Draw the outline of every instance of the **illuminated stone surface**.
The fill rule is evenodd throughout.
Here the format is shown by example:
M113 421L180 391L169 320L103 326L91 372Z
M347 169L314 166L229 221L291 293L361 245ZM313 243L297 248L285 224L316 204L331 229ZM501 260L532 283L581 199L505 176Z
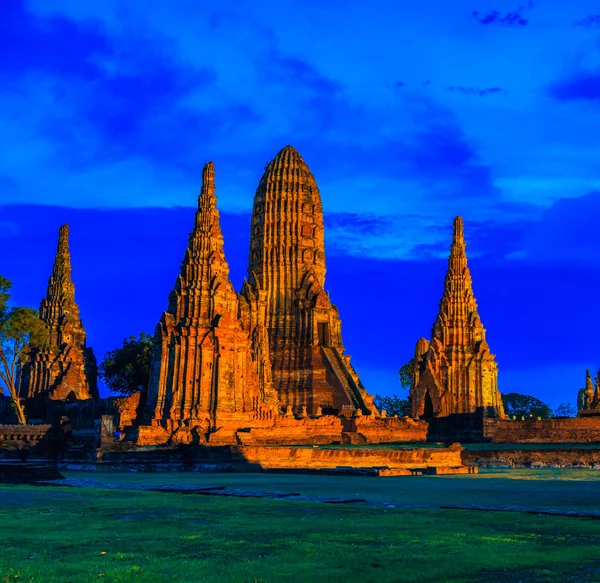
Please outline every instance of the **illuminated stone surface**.
M431 343L422 338L417 342L412 390L411 391L413 417L442 417L454 414L472 413L482 408L487 413L504 415L501 397L497 387L497 365L486 341L485 332L478 313L476 301L473 294L471 275L467 264L466 247L461 216L454 219L454 230L444 291L440 304L439 314L433 327Z
M589 370L586 370L586 384L585 388L579 391L578 402L579 415L600 415L600 370L595 380L595 386Z
M50 334L50 341L48 350L36 351L23 368L20 389L20 397L27 398L43 395L58 400L70 398L85 399L98 397L96 360L91 349L86 347L86 333L79 314L79 308L75 300L75 290L71 275L71 267L69 245L69 227L65 224L59 230L58 246L52 273L48 284L46 297L42 301L40 307L40 318L47 324Z
M146 412L153 424L165 430L166 434L158 432L158 441L167 434L177 441L203 441L211 435L211 441L219 440L227 433L227 440L234 440L235 430L246 425L272 421L278 410L278 400L269 378L268 356L261 353L261 334L258 328L253 343L238 317L239 302L229 278L229 268L224 255L223 242L215 196L214 167L211 161L205 166L194 226L174 289L170 294L168 308L159 321L155 334ZM146 428L141 431L146 435L150 431Z
M242 290L242 314L246 327L251 330L263 321L267 335L273 382L282 405L299 415L305 406L307 414L314 414L320 409L324 414L352 413L355 409L367 414L375 411L371 397L367 394L343 349L339 312L324 289L325 279L324 226L321 199L315 179L299 153L290 146L285 146L266 167L255 194L252 218L248 279Z

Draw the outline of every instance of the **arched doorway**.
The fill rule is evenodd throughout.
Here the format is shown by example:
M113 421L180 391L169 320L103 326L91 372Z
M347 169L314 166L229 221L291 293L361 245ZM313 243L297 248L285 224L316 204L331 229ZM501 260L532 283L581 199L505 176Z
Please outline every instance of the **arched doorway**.
M426 418L430 418L434 416L434 408L433 404L429 390L426 390L424 397L424 411L422 417Z

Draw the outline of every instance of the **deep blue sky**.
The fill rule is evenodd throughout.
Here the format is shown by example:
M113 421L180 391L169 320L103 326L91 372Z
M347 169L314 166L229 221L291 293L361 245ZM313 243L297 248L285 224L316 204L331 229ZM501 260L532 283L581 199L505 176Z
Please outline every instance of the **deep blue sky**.
M597 1L536 0L381 2L327 0L236 2L232 3L184 0L156 3L135 0L3 0L0 17L0 130L4 145L0 163L0 272L13 280L15 303L38 306L50 274L59 224L70 222L76 295L90 342L99 358L127 335L153 330L175 279L193 217L203 163L215 161L219 202L233 283L239 290L246 268L251 200L265 164L288 142L299 150L318 179L326 215L327 286L342 315L345 345L369 392L398 393L397 369L411 357L417 338L429 335L442 291L453 216L463 214L476 296L492 350L498 356L500 390L530 393L552 404L574 400L587 368L600 368L600 235L600 8Z

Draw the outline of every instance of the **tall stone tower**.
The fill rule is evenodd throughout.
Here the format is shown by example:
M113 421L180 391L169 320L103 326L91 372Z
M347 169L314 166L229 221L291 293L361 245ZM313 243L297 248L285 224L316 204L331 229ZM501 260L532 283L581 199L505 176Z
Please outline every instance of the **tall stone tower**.
M413 417L441 417L453 414L464 414L481 410L489 414L504 415L501 397L497 387L497 365L486 341L485 332L478 313L476 301L473 294L471 275L468 268L462 218L456 216L445 285L438 316L433 326L431 343L423 338L419 340L416 347L413 383L411 393Z
M23 366L20 387L20 396L25 399L43 394L57 400L69 398L85 399L98 397L96 360L91 349L86 347L86 333L79 315L79 308L75 300L75 290L71 275L71 267L69 245L69 228L66 224L60 227L58 245L52 273L48 284L46 297L42 301L40 307L40 319L46 323L50 333L50 340L48 349L36 351Z
M586 415L592 415L596 416L600 415L600 370L594 384L589 370L586 370L586 384L585 388L581 389L578 394L578 408L580 416Z
M262 361L261 356L253 347L247 330L244 330L238 317L239 305L238 297L229 279L229 268L224 255L223 240L216 203L213 162L209 162L203 169L202 184L194 225L175 286L169 297L168 309L163 314L156 328L147 401L147 416L155 423L172 432L183 426L194 427L200 439L228 421L246 423L252 419L276 414L278 405L277 396L268 377L264 382L257 372Z
M321 198L315 179L299 153L290 146L285 146L267 166L256 191L251 224L251 235L248 277L241 294L246 301L242 311L246 326L250 329L262 321L267 331L273 382L283 405L299 413L304 405L309 413L315 413L320 406L325 413L359 410L365 413L373 412L372 398L366 393L350 363L350 358L344 355L339 314L324 289L325 279L324 226Z

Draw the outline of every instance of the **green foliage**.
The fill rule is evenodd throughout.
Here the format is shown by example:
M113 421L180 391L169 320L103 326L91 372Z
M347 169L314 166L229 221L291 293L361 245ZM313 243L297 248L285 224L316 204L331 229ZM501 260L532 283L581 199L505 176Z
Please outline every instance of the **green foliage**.
M398 415L400 417L410 414L409 407L409 402L407 398L402 398L395 394L389 396L385 395L375 395L373 402L379 411L385 410L388 416Z
M99 375L104 381L112 393L127 396L137 391L146 390L149 382L152 338L149 334L140 333L139 337L131 336L123 340L123 346L107 352L99 367Z
M547 419L552 416L552 409L540 400L534 397L517 393L510 393L506 394L502 394L502 400L504 405L505 413L510 417L516 416L517 420L523 417L527 418L531 417L536 418Z
M555 418L569 418L577 416L577 410L573 404L569 403L561 403L554 411L552 416Z
M413 381L414 369L417 364L414 357L409 360L410 361L401 367L399 371L400 383L403 389L410 390Z
M17 394L17 378L19 364L27 359L31 350L41 347L48 342L48 331L46 325L40 319L37 311L29 308L9 306L11 282L6 278L0 275L0 378L7 389L9 394L12 398L12 404L16 411L20 423L25 423L25 416Z

